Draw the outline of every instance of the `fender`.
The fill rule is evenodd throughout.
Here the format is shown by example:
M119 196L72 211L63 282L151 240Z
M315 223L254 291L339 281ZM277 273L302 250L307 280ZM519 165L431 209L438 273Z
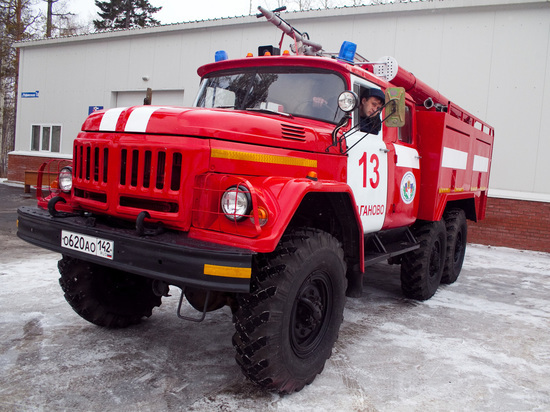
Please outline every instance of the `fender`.
M437 221L441 220L446 209L451 205L453 205L464 210L468 219L475 221L477 221L477 212L476 197L474 193L470 192L466 192L462 193L445 193L441 195L437 204L433 211L433 215L427 219L422 218L425 220Z
M358 257L362 273L364 269L364 245L362 225L358 213L354 196L350 187L344 182L316 180L305 178L277 177L253 177L246 180L258 197L259 201L267 208L269 214L268 223L262 227L257 237L251 238L225 233L216 233L216 243L234 246L239 245L258 253L269 253L275 250L281 238L290 224L305 197L311 194L328 194L341 195L347 204L347 210L335 211L347 215L348 220L353 227L349 227L353 234L353 255ZM192 227L189 233L191 237L201 240L212 240L212 230Z

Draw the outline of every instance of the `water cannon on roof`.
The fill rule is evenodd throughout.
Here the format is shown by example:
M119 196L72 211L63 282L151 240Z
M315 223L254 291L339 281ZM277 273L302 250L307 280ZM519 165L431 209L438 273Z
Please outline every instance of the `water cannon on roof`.
M286 6L281 7L270 11L261 6L257 6L260 13L256 15L259 18L264 17L283 32L279 45L280 51L285 33L294 40L294 52L298 55L319 56L323 56L328 54L323 52L323 48L321 44L311 41L307 33L299 31L280 16L280 12L286 10ZM357 65L370 65L375 75L390 81L396 76L398 68L397 62L391 57L387 56L382 58L375 62L371 62L356 53L357 45L348 41L344 41L338 55L332 57L350 64ZM265 50L261 50L258 55L263 55Z
M420 80L410 72L399 66L396 60L390 56L384 56L375 61L369 61L358 53L356 44L349 41L344 41L338 54L325 52L321 45L310 40L308 33L299 31L280 16L280 12L286 10L285 6L270 11L258 5L258 18L265 17L271 23L283 31L278 50L280 51L285 34L294 39L294 52L298 55L330 57L347 64L361 67L396 87L403 87L418 105L423 105L429 110L433 108L437 111L447 111L451 102L437 91ZM463 110L454 105L459 113L455 116L463 116ZM262 49L260 56L266 52Z
M281 7L274 10L270 11L260 6L257 7L260 12L257 16L259 18L265 16L267 20L284 32L279 45L280 50L285 33L294 40L294 50L297 55L307 55L311 56L322 55L322 45L309 40L309 36L306 32L302 33L280 17L280 12L286 10L286 6Z

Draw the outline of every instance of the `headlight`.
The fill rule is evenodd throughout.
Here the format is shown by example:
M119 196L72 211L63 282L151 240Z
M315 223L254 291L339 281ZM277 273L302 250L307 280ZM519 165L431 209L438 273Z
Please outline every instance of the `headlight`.
M249 190L244 185L239 185L237 186L232 186L227 189L222 196L221 201L221 207L223 212L227 218L233 221L239 221L245 218L250 214L252 201Z
M60 170L58 178L59 187L62 191L67 193L71 191L72 187L72 168L70 167L64 167Z
M346 113L353 111L357 107L359 100L358 95L351 91L343 91L339 96L338 101L338 105L340 109Z

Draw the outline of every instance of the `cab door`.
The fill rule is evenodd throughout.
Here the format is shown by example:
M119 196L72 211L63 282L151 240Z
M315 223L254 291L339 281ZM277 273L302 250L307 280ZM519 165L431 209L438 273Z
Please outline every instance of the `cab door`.
M414 104L407 101L405 115L405 123L402 127L392 130L388 129L387 132L393 132L393 138L388 141L387 146L390 151L390 181L388 201L388 212L386 217L386 221L383 228L386 229L411 225L416 219L419 205L420 165L420 157L417 150L417 139L415 130L414 113Z
M364 233L379 231L383 226L387 209L388 183L388 148L383 140L383 128L377 135L368 134L359 130L349 134L346 139L346 144L348 151L348 164L347 183L352 188L363 227ZM354 84L354 90L360 97L362 91L367 88L381 88L376 85L356 77ZM357 109L353 115L353 124L357 125L359 121L359 113Z

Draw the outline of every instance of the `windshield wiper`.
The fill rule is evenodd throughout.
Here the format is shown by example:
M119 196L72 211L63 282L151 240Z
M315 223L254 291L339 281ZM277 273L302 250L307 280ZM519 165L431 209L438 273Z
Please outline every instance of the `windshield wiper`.
M274 114L292 118L294 117L291 114L274 110L269 109L265 108L246 108L245 111L251 111L263 113Z

